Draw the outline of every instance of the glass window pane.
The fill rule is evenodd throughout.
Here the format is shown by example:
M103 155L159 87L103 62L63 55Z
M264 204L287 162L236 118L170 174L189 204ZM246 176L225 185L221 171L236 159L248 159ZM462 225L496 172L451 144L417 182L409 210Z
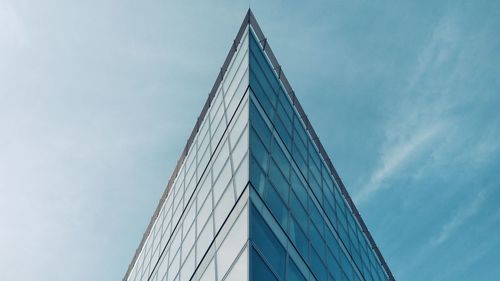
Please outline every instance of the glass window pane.
M308 198L308 196L306 188L295 171L296 170L292 170L291 177L291 185L292 189L295 193L298 198L304 205L305 206L307 206Z
M252 248L251 253L250 265L251 275L250 279L252 280L271 281L276 281L278 280L260 256L255 249Z
M266 205L269 207L272 213L284 229L287 229L286 226L288 215L288 210L285 204L282 200L280 196L272 185L271 185L265 190L267 190L265 198Z
M290 209L292 213L297 219L301 225L302 229L303 228L306 232L308 228L308 216L306 211L296 196L292 191L290 194Z
M250 103L250 122L252 126L255 130L263 142L266 147L269 147L269 143L271 138L271 132L262 117L253 103Z
M259 165L253 156L251 157L250 158L250 179L255 190L262 196L264 195L264 192L267 180L264 172Z
M287 280L290 281L307 281L307 280L302 274L298 268L295 264L291 259L289 259L288 266L288 276Z
M302 230L297 222L293 216L290 216L290 221L289 234L293 242L299 253L303 256L304 260L307 260L308 254L308 241L306 236L303 230Z
M271 153L273 158L276 162L278 166L281 170L285 176L287 179L289 175L290 166L290 162L286 156L285 155L281 148L274 138L273 138L271 146Z
M250 149L255 158L258 162L261 167L265 170L267 170L269 158L267 149L266 148L259 137L257 135L254 129L252 129L250 139Z
M269 178L271 183L275 186L277 190L284 199L287 200L288 196L289 189L289 185L287 181L280 170L277 165L274 161L270 161Z
M311 251L311 262L310 264L313 270L314 274L317 278L317 280L327 280L327 271L325 266L321 260L321 259L318 253L313 249Z
M282 279L284 279L286 253L284 248L275 236L272 231L264 220L252 204L251 213L251 239L255 244L258 249L262 252L273 269L278 275Z

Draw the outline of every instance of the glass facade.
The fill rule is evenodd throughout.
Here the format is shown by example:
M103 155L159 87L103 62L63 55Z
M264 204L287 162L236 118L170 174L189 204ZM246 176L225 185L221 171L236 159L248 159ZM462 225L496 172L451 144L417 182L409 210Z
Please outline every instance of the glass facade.
M259 257L264 260L268 270L279 280L388 280L388 277L364 235L331 172L326 164L290 98L281 85L276 74L262 49L265 47L250 33L250 100L249 107L250 129L250 171L251 189L250 236L252 251L256 252L252 257L258 272L262 272ZM274 228L258 226L262 224L273 225ZM270 249L277 249L271 253L266 253ZM253 231L259 227L262 231Z
M386 271L359 223L320 151L292 97L286 90L280 78L281 70L277 70L265 50L268 41L258 39L260 30L249 10L213 89L171 179L124 279L128 281L247 280L313 280L324 281L364 280L368 281L393 280L392 275Z

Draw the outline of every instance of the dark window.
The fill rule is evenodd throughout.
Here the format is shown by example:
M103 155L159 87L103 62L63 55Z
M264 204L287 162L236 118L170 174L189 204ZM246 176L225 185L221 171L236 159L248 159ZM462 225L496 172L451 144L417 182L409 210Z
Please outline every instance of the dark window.
M266 148L259 137L258 138L257 134L254 129L251 130L250 141L250 150L261 167L265 170L267 170L269 157L268 152Z
M289 259L288 266L288 275L287 280L290 281L307 281L307 280L302 274L298 268L295 264L291 259Z
M270 161L269 176L271 182L276 188L280 194L285 200L288 198L289 186L287 179L286 179L277 165L274 161Z
M253 156L251 157L250 158L250 180L252 184L258 193L262 196L263 196L267 180L266 181L266 176L264 172L259 165Z
M264 120L253 103L250 103L250 122L266 147L269 147L269 145L271 137L271 132L266 124Z
M313 249L311 251L311 262L310 264L313 270L314 274L317 278L317 280L327 280L327 274L328 274L325 266L321 260L321 259L318 253Z
M266 194L265 199L267 205L270 209L272 213L284 229L286 229L287 223L288 214L287 207L283 202L280 196L272 185L271 185L265 190L267 190Z
M252 248L251 252L250 265L251 276L251 280L267 280L271 281L275 280L277 281L277 279L273 273L271 271L264 261L260 256L255 249Z
M251 226L250 233L251 239L260 252L264 255L266 259L271 266L275 273L277 273L280 279L284 279L286 253L284 248L275 236L272 231L264 220L252 204L251 213L251 219L250 217Z
M303 206L300 202L299 200L293 192L291 192L290 195L290 207L291 211L293 214L297 219L304 230L307 231L307 227L308 217L307 213Z
M305 260L307 260L308 256L308 240L304 232L299 225L293 216L290 216L290 227L289 234L292 240L292 241L300 254L302 255Z
M288 159L285 155L281 148L274 138L273 139L271 143L271 153L273 158L275 159L278 166L281 170L285 176L287 178L288 178L290 167L290 163Z
M297 174L294 170L292 170L291 175L291 185L292 189L296 194L300 201L307 207L308 197L307 191L302 182Z

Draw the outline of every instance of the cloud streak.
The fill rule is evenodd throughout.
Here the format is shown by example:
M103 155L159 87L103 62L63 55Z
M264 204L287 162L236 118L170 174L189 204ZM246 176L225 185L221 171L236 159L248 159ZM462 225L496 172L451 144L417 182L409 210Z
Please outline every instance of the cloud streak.
M443 124L437 123L418 132L409 139L394 146L383 152L382 158L382 162L379 168L374 171L367 183L355 196L355 200L358 204L366 201L375 193L384 187L384 181L394 175L396 171L407 163L434 139L443 129Z
M443 16L431 33L427 42L422 48L415 60L415 65L402 90L402 99L391 106L395 111L388 114L384 129L385 139L380 152L380 159L376 167L354 197L358 205L366 202L376 193L389 185L383 184L393 177L395 173L422 156L422 152L428 152L426 148L445 132L450 132L453 126L453 121L448 114L448 110L454 106L450 101L449 95L457 77L455 71L447 72L445 76L429 75L433 73L441 73L441 69L450 63L456 51L456 42L459 36L455 21L455 17L450 14ZM431 148L430 154L439 149L439 145Z
M485 192L480 192L469 205L467 205L459 209L451 218L448 222L443 225L438 235L430 240L429 244L433 246L438 246L442 244L448 240L453 235L455 231L463 225L479 211L486 198Z

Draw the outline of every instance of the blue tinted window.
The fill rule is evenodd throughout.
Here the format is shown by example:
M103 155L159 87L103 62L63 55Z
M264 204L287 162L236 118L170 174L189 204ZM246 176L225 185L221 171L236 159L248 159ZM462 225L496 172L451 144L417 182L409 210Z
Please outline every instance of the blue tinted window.
M308 139L307 136L306 130L305 129L300 121L298 121L294 123L295 131L296 135L306 144Z
M353 270L352 266L347 258L344 254L341 254L341 265L344 271L348 277L351 277L353 274Z
M275 159L278 166L281 170L287 179L289 174L290 168L290 163L288 159L275 139L273 138L271 145L271 153L273 158Z
M307 280L302 274L299 269L292 260L293 259L289 259L288 266L288 275L287 280L290 281L307 281Z
M320 254L323 254L324 253L325 245L323 240L318 230L314 225L310 225L309 230L310 234L310 238L313 246Z
M268 280L272 281L277 279L275 276L268 267L260 256L255 249L252 248L250 262L250 268L251 280Z
M336 259L330 251L327 251L327 262L329 270L332 274L336 281L337 280L343 280L342 277L342 270Z
M251 65L251 68L256 67L255 63L256 61L261 70L260 72L265 75L265 79L268 84L268 88L269 86L271 91L272 89L274 92L269 94L273 99L271 100L275 101L278 93L280 89L279 83L269 63L268 63L261 50L260 47L253 37L251 36L250 44L250 48L251 52L250 56L255 58L254 65Z
M290 194L290 207L291 211L300 223L302 228L306 231L307 231L307 223L309 219L306 211L303 206L300 202L296 195L292 191Z
M271 182L276 188L282 197L286 200L288 197L289 185L287 181L280 170L277 165L274 161L270 161L269 176Z
M281 102L278 102L277 105L277 113L279 117L282 121L284 125L288 132L289 133L293 132L292 131L292 119L289 117L292 115L290 115L286 112L285 107ZM279 96L284 96L284 94L283 94Z
M349 241L347 232L346 231L341 225L339 225L338 232L340 238L344 245L348 248L348 241Z
M299 154L297 154L293 156L296 163L302 173L306 176L307 176L307 173L308 169L306 160Z
M313 249L311 251L311 260L310 265L312 268L314 273L318 280L327 280L327 271L325 266L321 260L321 259L318 253Z
M298 153L303 157L307 156L307 148L300 138L296 135L294 137L294 153Z
M256 133L252 128L250 138L250 148L251 152L261 167L265 170L267 170L268 164L268 158L269 160L268 152L266 148L260 139L256 134Z
M336 223L335 225L336 217L335 212L333 208L328 201L325 200L324 202L324 206L323 206L325 211L327 215L329 220L336 229Z
M262 117L253 103L250 103L250 121L251 125L255 128L255 130L260 137L266 147L269 147L269 143L271 138L271 132L265 122L262 118Z
M320 203L324 202L323 201L323 198L322 191L321 187L315 178L316 177L310 176L308 182L314 194ZM314 166L313 164L312 166Z
M316 150L316 148L313 144L311 140L309 140L308 149L310 158L314 164L318 167L320 167L320 159L319 154Z
M340 246L336 239L331 231L327 230L326 233L326 238L327 244L329 248L334 255L336 259L339 259L340 255L340 250L341 252Z
M259 78L255 72L253 68L251 68L250 75L250 83L252 91L260 104L263 108L267 115L268 114L272 114L274 109L272 103L269 99L269 98L266 94L264 89L258 79ZM250 60L251 64L252 62L252 57Z
M272 231L264 220L252 204L251 213L251 228L250 233L251 239L259 250L261 252L262 252L268 262L281 279L285 278L284 277L286 254L284 248L275 236Z
M293 118L295 112L294 111L292 107L292 104L288 97L288 96L289 95L282 91L280 91L279 98L279 100L281 103L285 112L289 118Z
M266 184L266 176L265 174L253 156L251 157L250 158L250 180L252 184L257 191L261 196L263 196Z
M282 226L285 230L286 228L286 224L288 216L288 213L286 205L283 202L280 196L272 185L271 185L265 190L267 190L265 198L266 203L275 217Z
M309 213L311 217L311 218L321 234L323 235L324 222L323 218L321 214L314 203L313 204L312 199L309 204Z
M290 134L287 130L285 126L279 117L276 117L273 122L277 132L284 143L288 150L291 150L291 138Z
M296 194L300 201L307 207L308 197L307 191L302 182L297 174L294 170L292 170L291 175L291 185L292 189Z
M308 257L308 240L304 232L299 225L296 220L292 215L290 218L290 227L289 234L293 243L299 252L303 257L306 261Z

